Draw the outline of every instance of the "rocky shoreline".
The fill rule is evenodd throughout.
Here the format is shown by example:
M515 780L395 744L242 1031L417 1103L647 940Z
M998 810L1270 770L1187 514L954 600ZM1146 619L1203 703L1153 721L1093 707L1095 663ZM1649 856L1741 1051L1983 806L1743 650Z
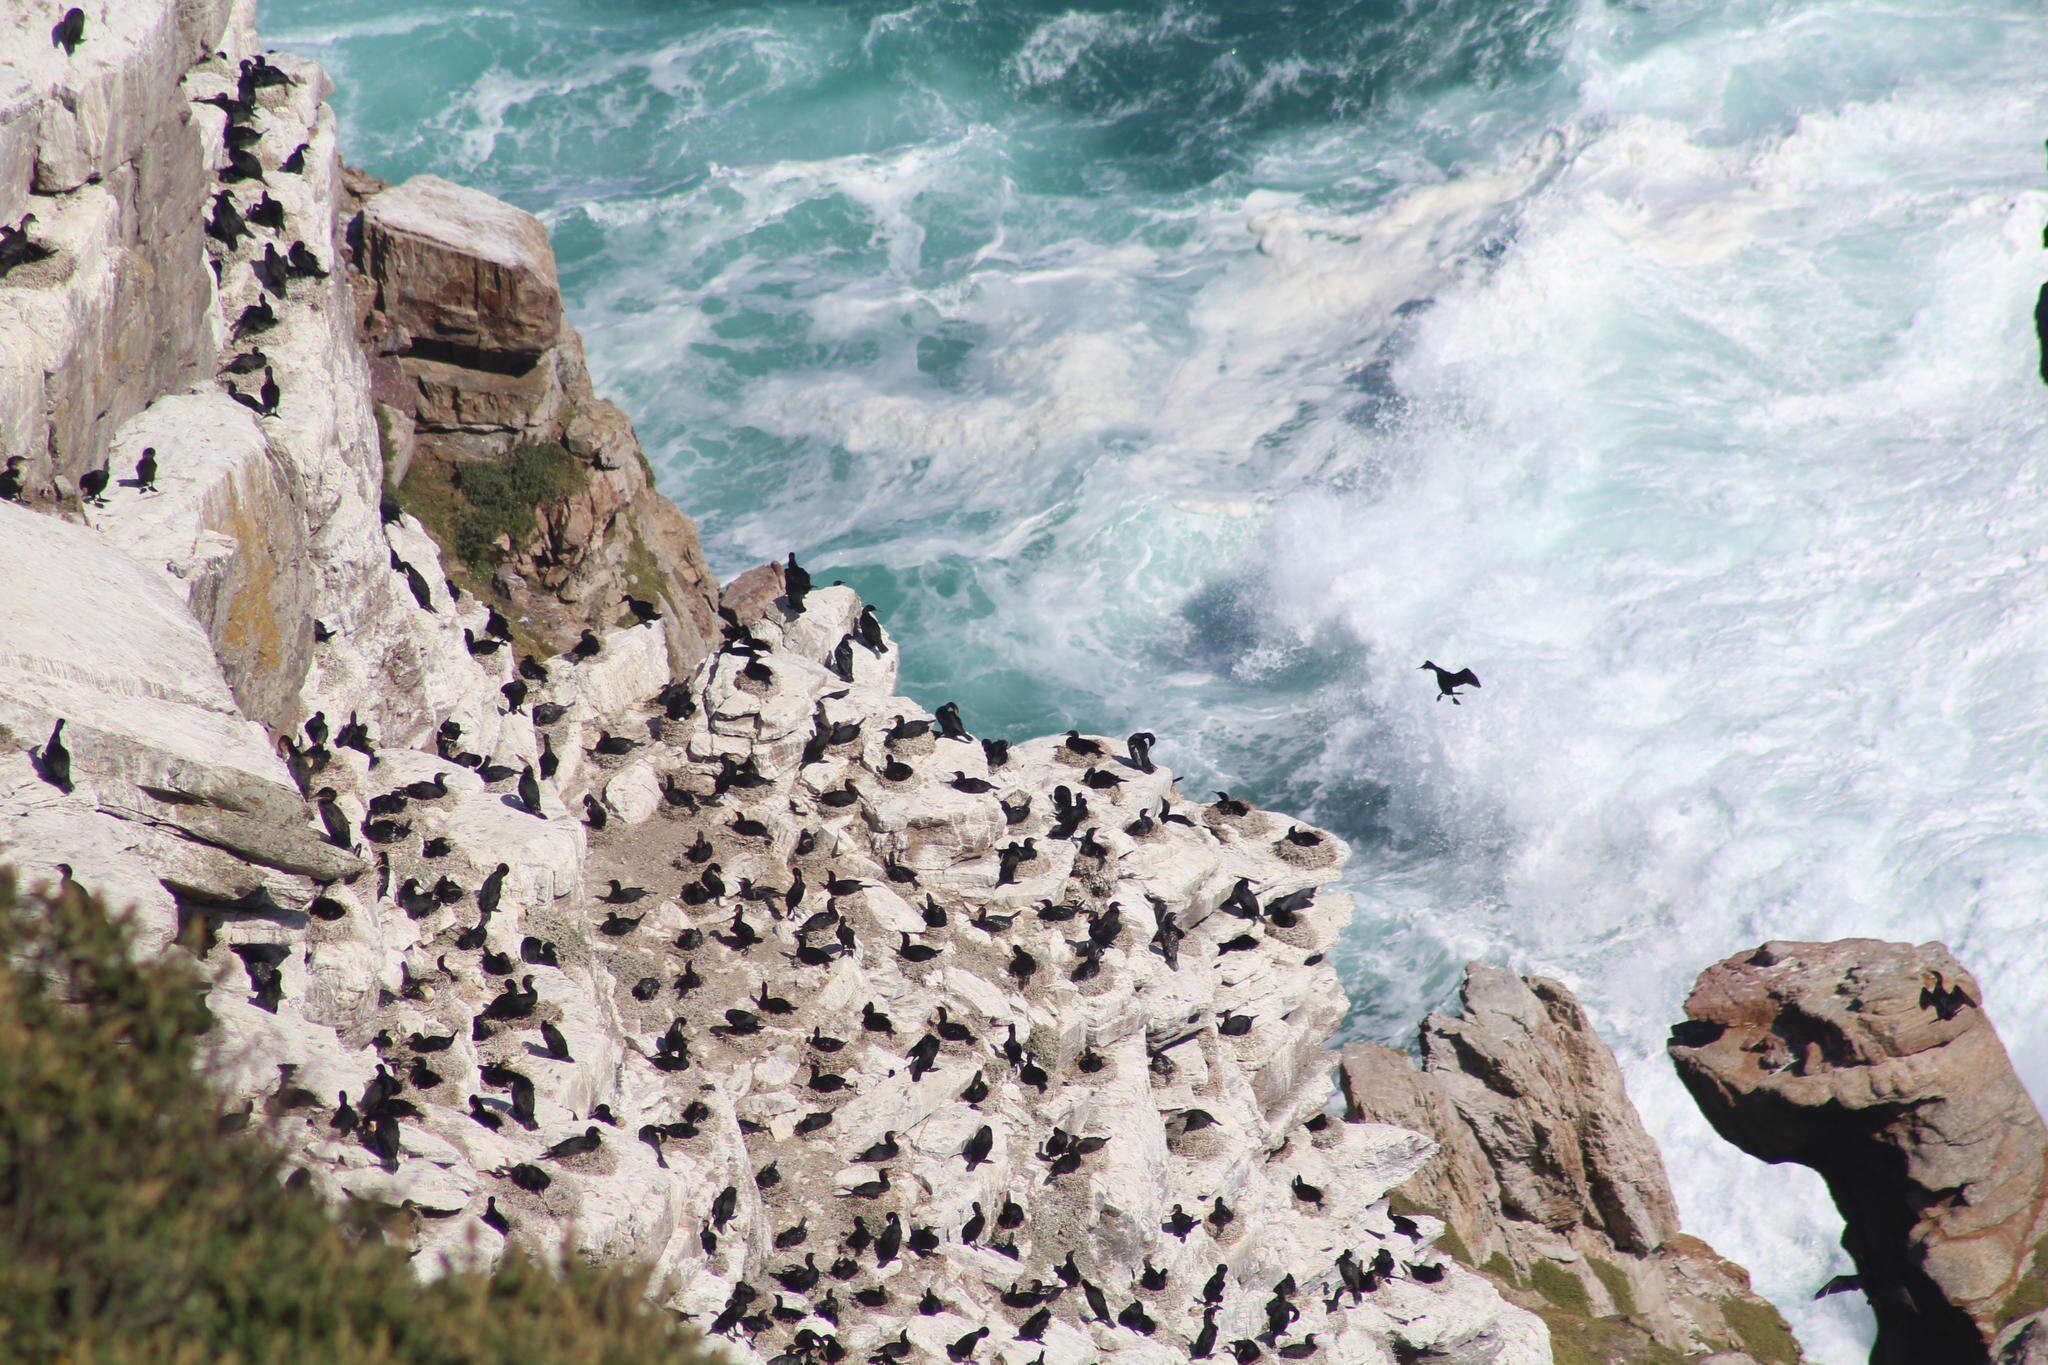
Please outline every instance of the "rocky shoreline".
M128 0L85 8L85 40L66 52L42 14L0 17L0 226L22 234L0 257L0 444L21 492L0 511L0 861L32 880L66 877L133 912L140 952L191 955L212 984L211 1074L228 1108L260 1119L326 1197L405 1208L420 1269L490 1265L507 1244L651 1266L658 1300L711 1331L733 1359L1180 1360L1797 1362L1798 1346L1740 1269L1681 1231L1662 1162L1582 1008L1559 983L1474 965L1461 1014L1423 1022L1419 1066L1387 1048L1326 1049L1345 1002L1325 953L1351 915L1336 836L1234 801L1191 802L1139 741L1075 733L1004 745L896 694L896 647L853 592L768 564L720 588L687 515L657 491L626 414L595 395L538 220L476 191L425 176L394 187L344 166L320 68L259 50L254 0ZM1829 1176L1881 1323L1880 1361L2025 1352L2043 1200L2041 1127L1956 963L1864 945L1772 945L1709 970L1672 1045L1681 1072L1723 1134L1768 1160L1808 1160ZM1884 1105L1857 1107L1812 1059L1883 1066ZM1843 1018L1798 1004L1889 971ZM1940 970L1932 1014L1901 981Z

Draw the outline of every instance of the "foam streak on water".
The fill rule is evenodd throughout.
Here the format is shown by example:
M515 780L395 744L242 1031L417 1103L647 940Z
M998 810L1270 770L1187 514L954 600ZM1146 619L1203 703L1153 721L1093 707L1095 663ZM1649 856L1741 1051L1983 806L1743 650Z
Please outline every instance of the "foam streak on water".
M1512 5L1379 0L726 4L615 0L272 0L267 33L335 69L356 157L386 176L433 169L506 195L548 218L599 381L633 412L658 466L727 574L790 548L877 600L908 645L909 686L994 733L1154 728L1175 767L1313 817L1355 840L1360 919L1341 953L1360 1035L1396 1037L1479 955L1559 975L1581 991L1628 1060L1632 1090L1669 1154L1689 1225L1753 1267L1822 1360L1854 1360L1865 1329L1844 1299L1805 1301L1841 1258L1817 1181L1753 1164L1708 1135L1659 1052L1695 971L1766 936L1945 938L1974 969L2029 1080L2048 1079L2048 941L2034 926L2048 895L2044 427L2027 316L2042 264L2045 22L2029 3L1659 0ZM1458 709L1433 702L1421 658L1475 667L1486 686Z

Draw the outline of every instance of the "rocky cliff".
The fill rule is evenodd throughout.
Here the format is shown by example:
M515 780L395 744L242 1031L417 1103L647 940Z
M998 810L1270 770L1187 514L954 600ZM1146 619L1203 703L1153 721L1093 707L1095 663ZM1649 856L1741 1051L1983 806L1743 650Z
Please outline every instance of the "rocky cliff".
M1708 968L1694 987L1668 1049L1682 1078L1720 1135L1766 1162L1800 1162L1822 1174L1845 1221L1843 1243L1858 1267L1855 1288L1867 1298L1878 1320L1873 1362L1983 1361L2002 1330L2043 1308L2048 1289L2041 1258L2048 1221L2048 1131L2010 1065L1974 978L1942 946L1847 940L1833 943L1768 943ZM2040 1351L2038 1324L2015 1328L2015 1352Z
M1342 1052L1342 1080L1351 1115L1425 1132L1440 1145L1430 1162L1396 1192L1397 1204L1436 1213L1450 1225L1444 1244L1550 1323L1560 1361L1718 1360L1797 1361L1797 1346L1776 1310L1750 1291L1746 1272L1683 1232L1661 1157L1627 1095L1619 1066L1573 995L1558 982L1476 963L1467 968L1459 1014L1432 1013L1419 1029L1419 1067L1408 1055L1375 1045L1348 1045Z
M82 42L53 42L54 5L0 16L0 438L16 494L0 515L0 851L29 877L70 878L131 909L141 951L191 954L211 981L211 1069L228 1105L271 1129L329 1196L403 1206L422 1268L491 1262L508 1242L652 1264L661 1296L750 1359L1183 1360L1193 1357L1509 1362L1547 1359L1544 1326L1433 1246L1440 1222L1393 1215L1386 1194L1423 1166L1432 1144L1406 1129L1329 1119L1327 1038L1344 1005L1323 953L1348 916L1337 839L1256 808L1190 802L1140 747L1079 734L1001 746L894 693L895 646L852 593L781 574L753 578L744 625L717 626L688 520L653 495L624 418L592 396L536 224L505 206L436 181L389 188L344 175L319 68L258 52L247 0L105 0L84 6Z
M628 418L593 391L577 333L563 318L552 248L539 220L477 191L424 175L398 187L346 170L343 237L390 489L435 534L453 578L503 608L520 642L549 653L567 649L591 622L617 618L622 602L644 602L640 615L659 613L673 668L683 672L707 654L715 637L713 610L719 592L690 519L657 491Z

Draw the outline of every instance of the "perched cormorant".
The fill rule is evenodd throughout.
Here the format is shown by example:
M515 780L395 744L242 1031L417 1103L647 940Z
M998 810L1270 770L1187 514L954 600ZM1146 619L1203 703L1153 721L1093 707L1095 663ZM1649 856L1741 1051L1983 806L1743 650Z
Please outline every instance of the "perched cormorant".
M67 57L71 56L84 38L86 17L82 8L72 7L65 12L51 30L53 46L62 47Z
M246 221L280 232L285 227L285 211L283 205L265 191L246 213ZM261 134L255 128L231 124L226 135L230 145L249 147L260 141ZM282 282L272 287L272 293L283 293ZM271 268L267 264L265 270L259 272L259 278ZM266 251L266 261L270 257Z
M590 1125L583 1134L567 1138L553 1145L543 1153L543 1158L557 1161L576 1156L585 1155L596 1151L603 1141L600 1131L595 1125Z
M1939 1020L1945 1022L1954 1018L1962 1009L1977 1004L1963 987L1947 985L1942 971L1929 969L1925 975L1932 978L1931 984L1924 981L1919 1001L1922 1008L1933 1008Z
M912 963L920 963L927 962L938 956L944 949L929 945L912 943L908 933L901 933L902 944L896 951L899 958Z
M73 789L70 752L63 742L62 734L66 721L60 717L56 722L47 741L40 749L31 749L31 756L43 779L68 795Z
M278 318L267 297L259 297L256 302L242 310L233 326L232 335L236 340L244 336L269 330L276 325Z
M326 278L328 272L303 241L295 241L286 254L286 265L294 276L305 278Z

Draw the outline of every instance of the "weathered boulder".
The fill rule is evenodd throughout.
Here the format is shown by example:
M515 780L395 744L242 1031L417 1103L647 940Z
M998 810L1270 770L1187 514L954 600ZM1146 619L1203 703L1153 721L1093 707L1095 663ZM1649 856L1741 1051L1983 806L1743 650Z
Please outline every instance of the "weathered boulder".
M485 362L472 367L509 370L530 366L555 344L561 328L562 303L549 236L538 219L484 193L428 174L373 196L364 209L365 274L377 285L374 307L405 335L411 354L451 354Z
M742 624L750 625L764 616L785 592L785 573L783 564L770 562L749 569L725 585L720 596L720 608L732 613Z
M1846 1224L1843 1237L1879 1326L1873 1362L1984 1361L2002 1327L2039 1306L2038 1248L2048 1229L2048 1133L1984 1011L1981 988L1943 945L1846 940L1832 943L1771 942L1706 969L1685 1004L1687 1019L1673 1029L1668 1050L1685 1084L1719 1134L1762 1160L1809 1165L1824 1177Z
M1440 1151L1400 1192L1407 1205L1443 1216L1471 1264L1485 1268L1510 1296L1546 1314L1556 1335L1589 1330L1587 1319L1618 1319L1647 1343L1686 1353L1738 1349L1757 1360L1794 1361L1798 1350L1777 1312L1750 1291L1746 1274L1697 1239L1682 1235L1664 1162L1627 1095L1620 1068L1571 991L1555 981L1476 962L1468 966L1458 1015L1433 1013L1420 1026L1420 1069L1407 1055L1381 1046L1353 1044L1342 1050L1342 1077L1351 1119L1399 1124L1436 1137Z
M118 773L124 781L182 790L208 772L216 774L208 789L250 778L288 792L290 782L261 729L238 712L208 638L193 620L170 576L129 556L88 529L0 502L0 636L0 727L19 738L13 749L41 743L57 718L68 721L68 746L82 757L78 770Z
M184 585L187 602L207 630L243 712L279 730L290 730L300 718L299 693L310 664L318 567L309 554L310 530L295 509L287 466L275 456L257 415L216 390L167 396L151 405L119 431L108 454L115 472L125 474L150 450L161 471L154 495L120 499L90 514L91 522L132 554L165 568Z
M1540 977L1522 977L1485 963L1468 966L1460 1016L1432 1015L1420 1030L1424 1065L1446 1087L1498 1178L1506 1215L1559 1230L1582 1226L1603 1234L1619 1249L1641 1252L1660 1246L1678 1231L1677 1211L1659 1153L1629 1100L1613 1053L1599 1040L1577 999L1559 983Z

